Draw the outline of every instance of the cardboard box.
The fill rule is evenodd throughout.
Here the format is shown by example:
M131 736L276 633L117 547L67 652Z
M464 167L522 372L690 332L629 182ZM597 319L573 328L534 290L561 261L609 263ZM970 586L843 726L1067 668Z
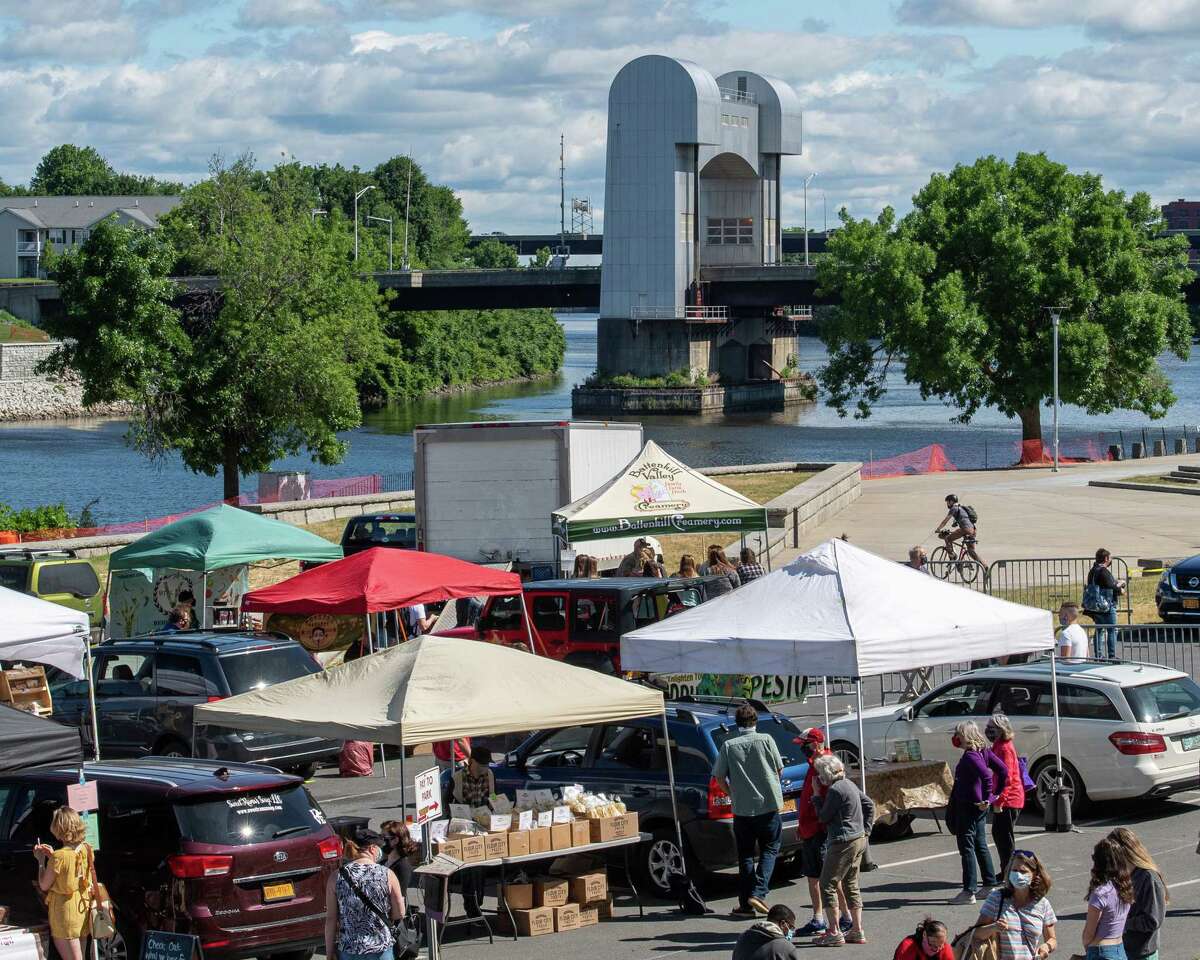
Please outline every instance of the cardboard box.
M477 821L483 828L489 832L493 832L508 831L512 825L512 814L499 814L491 813L480 816Z
M454 835L446 838L451 841L458 840L462 851L461 858L464 863L482 862L486 854L484 836Z
M553 908L554 918L554 928L556 932L566 932L578 929L580 924L579 905L571 903Z
M614 817L590 820L591 842L604 842L638 836L639 831L638 824L638 815L634 813L628 813Z
M528 831L529 843L529 853L532 854L548 852L552 850L551 842L552 840L550 827L538 827Z
M559 850L568 849L573 846L572 839L572 824L568 823L556 823L551 826L551 850Z
M508 834L505 832L488 833L484 838L485 848L485 859L490 860L509 856L509 851Z
M518 857L530 854L530 831L526 831L518 832L514 831L507 834L508 852L508 857Z
M595 906L580 906L579 911L579 928L597 924L599 921L599 909Z
M511 910L528 910L534 908L534 886L531 882L522 884L505 884L502 889L501 897L508 905Z
M575 820L571 825L572 846L582 846L591 843L589 822L586 820Z
M608 920L613 918L614 914L614 902L612 893L609 893L605 899L594 903L587 904L588 908L596 908L600 920Z
M547 907L513 911L518 931L522 935L531 937L545 935L555 932L555 922L554 909Z
M535 893L534 898L535 905L539 907L558 907L567 904L569 893L568 881L564 879L547 877L536 880L534 884Z
M435 854L446 854L462 861L463 855L462 844L460 840L456 839L444 839L435 842L434 847Z
M568 879L570 901L579 904L588 904L595 901L604 900L607 896L607 884L606 873L602 871L595 871L577 875Z

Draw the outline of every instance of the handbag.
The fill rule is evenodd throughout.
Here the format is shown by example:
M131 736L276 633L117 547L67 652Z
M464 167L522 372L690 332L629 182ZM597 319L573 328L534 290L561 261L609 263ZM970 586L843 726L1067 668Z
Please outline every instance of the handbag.
M97 940L105 940L113 938L116 933L116 926L113 906L106 887L98 881L95 869L94 852L88 846L88 854L91 861L91 891L90 926L91 936Z
M692 881L683 872L672 872L668 878L671 896L678 901L680 910L683 914L691 916L703 916L713 912L707 905Z
M395 960L416 960L420 953L421 937L417 915L413 912L407 912L399 921L394 921L371 900L357 884L343 865L339 869L339 873L367 908L391 930L394 940L393 953Z
M995 921L989 920L976 923L955 937L951 942L951 947L955 960L1000 960L998 937L994 935L979 941L974 940L974 933L979 927L987 925ZM1001 893L999 908L997 916L1002 916L1004 912L1005 893Z
M1021 777L1023 787L1026 793L1031 792L1036 790L1036 785L1029 773L1028 758L1024 756L1018 756L1018 765Z
M1112 608L1112 602L1107 591L1094 582L1089 582L1086 586L1083 594L1081 607L1085 612L1107 614Z

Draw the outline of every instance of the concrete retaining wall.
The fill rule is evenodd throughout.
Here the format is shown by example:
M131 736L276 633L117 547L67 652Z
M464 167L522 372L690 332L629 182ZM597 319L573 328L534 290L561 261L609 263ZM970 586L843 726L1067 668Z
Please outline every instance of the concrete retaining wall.
M324 521L380 512L412 512L415 507L414 493L410 490L376 494L320 498L307 500L279 502L245 506L246 510L296 525L305 526Z
M770 501L766 504L771 535L770 541L772 555L789 548L798 548L801 540L811 529L834 517L861 495L861 462L838 462L830 465L814 476Z
M572 390L572 410L574 414L605 415L630 414L696 414L745 410L781 409L787 405L813 401L816 389L810 380L771 381L723 386L664 388L577 387Z
M50 356L60 345L56 341L46 343L8 343L0 344L0 381L19 381L41 379L36 370L37 365Z

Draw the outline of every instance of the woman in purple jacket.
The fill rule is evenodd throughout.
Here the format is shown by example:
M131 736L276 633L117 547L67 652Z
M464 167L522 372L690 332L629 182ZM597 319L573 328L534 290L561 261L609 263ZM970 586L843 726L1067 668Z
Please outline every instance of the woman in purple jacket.
M956 904L975 904L980 873L983 887L994 887L998 881L988 849L986 829L988 809L997 799L1007 780L1007 766L988 750L988 745L975 722L965 721L954 727L952 744L964 752L956 767L947 817L952 823L962 864L963 888L949 903Z

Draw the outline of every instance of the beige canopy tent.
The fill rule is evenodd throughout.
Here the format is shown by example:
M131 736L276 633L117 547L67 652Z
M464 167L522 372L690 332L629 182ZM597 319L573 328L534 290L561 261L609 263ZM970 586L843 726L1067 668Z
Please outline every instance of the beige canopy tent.
M618 537L688 533L728 533L736 536L767 529L766 511L760 504L676 460L649 440L640 453L607 483L587 496L554 511L552 521L555 533L563 544Z

